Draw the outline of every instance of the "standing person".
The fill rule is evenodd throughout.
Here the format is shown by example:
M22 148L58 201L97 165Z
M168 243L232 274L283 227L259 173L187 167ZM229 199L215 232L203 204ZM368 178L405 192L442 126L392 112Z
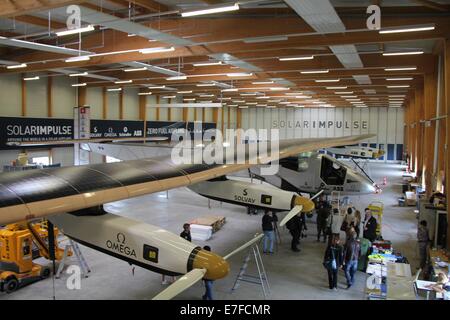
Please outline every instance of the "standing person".
M363 237L367 239L372 242L376 239L376 235L377 223L376 219L372 216L371 209L367 208L365 208L365 217L364 226Z
M341 216L338 208L334 208L333 210L333 214L331 215L330 224L330 235L329 242L331 241L333 236L335 237L339 237L343 221L343 216Z
M292 236L291 246L291 250L295 252L300 252L300 249L297 247L300 243L301 230L302 226L302 222L300 217L300 213L299 213L293 217L286 223L286 227L288 228L290 233Z
M214 300L213 297L213 280L210 280L204 279L205 291L204 295L202 297L203 300ZM211 249L209 246L205 246L202 248L206 251L211 251Z
M429 232L427 228L427 223L425 220L421 220L418 227L417 236L419 249L420 265L421 270L425 270L426 265L428 258L428 245L430 240L429 237Z
M340 244L339 236L332 236L332 239L326 249L324 257L323 266L327 269L328 275L329 289L337 291L337 280L339 267L342 265L342 258L343 252L342 247Z
M191 240L190 224L186 223L183 226L183 230L180 234L180 238L181 237L190 242L191 242L192 238Z
M322 234L323 238L323 242L326 242L327 221L331 213L331 208L326 201L322 201L322 197L321 195L321 199L318 204L317 211L317 243L318 241L319 243L321 234Z
M359 241L357 240L357 236L356 232L352 229L350 236L345 245L344 252L344 269L347 282L347 290L353 285L354 281L354 274L356 273L358 265L358 261L361 253L361 247Z
M273 220L274 220L271 212L267 210L266 210L264 215L262 219L262 229L264 234L263 249L263 253L268 254L266 253L273 254L274 234L274 229ZM269 242L269 250L268 250L267 246L268 248L267 242Z
M361 212L358 210L356 210L355 213L355 219L354 226L356 233L358 239L360 236L360 228L362 220L361 219Z

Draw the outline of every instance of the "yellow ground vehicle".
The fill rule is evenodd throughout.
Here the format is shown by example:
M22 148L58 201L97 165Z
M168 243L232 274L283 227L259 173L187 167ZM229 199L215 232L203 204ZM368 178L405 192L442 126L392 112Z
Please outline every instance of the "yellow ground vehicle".
M0 290L9 293L14 291L23 285L46 278L50 275L50 268L34 263L33 260L41 256L49 259L48 240L48 231L46 222L32 224L22 223L11 224L0 230ZM63 250L59 248L55 240L55 255L56 260L60 260L63 255ZM55 239L57 238L58 231L55 227Z

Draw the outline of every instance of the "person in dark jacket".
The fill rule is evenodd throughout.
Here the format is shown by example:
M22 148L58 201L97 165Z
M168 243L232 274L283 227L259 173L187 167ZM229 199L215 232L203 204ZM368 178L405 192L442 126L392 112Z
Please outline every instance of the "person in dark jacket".
M191 242L192 238L191 240L190 224L186 223L183 226L183 230L180 235L180 237L184 238L186 240Z
M371 210L367 207L365 210L365 216L363 236L365 238L372 242L376 239L377 235L376 236L377 223L376 219L372 216Z
M356 273L358 265L358 261L360 256L361 251L361 247L359 241L358 241L356 232L353 229L350 234L344 248L343 258L344 262L344 269L347 282L347 290L353 285L354 281L354 274Z
M300 243L300 239L302 227L302 221L300 215L301 215L299 212L298 214L291 218L286 224L286 226L292 236L291 247L292 251L297 252L301 250L297 247Z
M322 197L321 197L318 203L317 208L317 242L321 241L320 240L320 237L322 234L323 238L323 242L326 242L326 238L327 234L326 233L328 217L330 216L331 212L331 206L325 201L324 201Z
M338 269L342 266L343 258L343 250L338 236L333 235L331 242L327 247L325 252L323 265L327 269L328 275L329 288L333 290L337 291L337 287Z
M271 212L269 211L265 211L265 213L262 219L262 229L264 234L263 247L263 252L266 253L273 254L273 248L275 235L274 232L274 226L273 224L274 220ZM269 243L269 249L268 246L268 241Z

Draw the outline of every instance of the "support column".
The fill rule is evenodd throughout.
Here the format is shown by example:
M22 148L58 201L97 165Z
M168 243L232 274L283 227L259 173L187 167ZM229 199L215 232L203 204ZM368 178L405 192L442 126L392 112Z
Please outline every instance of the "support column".
M160 97L158 94L156 97L156 103L158 106L156 108L156 120L159 121L160 119L160 109L159 105L160 101Z
M144 138L146 137L147 127L146 129L147 110L146 106L147 96L145 95L140 95L139 98L139 119L144 122L144 130L143 134ZM144 92L144 89L140 89L140 92Z
M432 192L435 188L435 172L433 172L435 149L435 139L436 121L428 121L430 119L436 117L436 105L437 83L437 76L436 72L425 74L424 85L425 85L424 94L424 119L427 120L424 126L424 153L423 172L425 180L426 196L431 196Z
M102 117L103 119L107 119L108 109L108 100L107 91L106 87L103 87L102 90Z
M237 108L236 111L236 127L237 129L241 129L242 127L242 113L241 109Z
M415 163L416 172L417 176L421 176L423 167L423 145L424 137L423 139L424 131L424 123L420 123L424 118L424 114L423 91L423 85L417 87L415 94L415 107L416 137L416 144L415 148L416 152Z
M82 106L86 105L86 87L77 87L78 91L78 106Z
M53 115L53 104L52 93L52 89L53 77L49 76L47 78L47 115L48 117L52 117Z
M444 76L445 90L445 106L446 114L450 116L450 39L446 39L445 42ZM448 145L450 142L450 127L449 118L447 115L446 124L446 180L445 193L447 196L447 221L450 222L450 159L450 154ZM450 223L448 223L447 234L447 249L450 248Z
M20 76L22 77L21 84L21 95L22 101L21 116L23 116L23 117L27 115L26 100L26 82L27 81L23 80L23 74Z
M122 87L122 89L119 93L119 118L120 120L124 119L124 90Z

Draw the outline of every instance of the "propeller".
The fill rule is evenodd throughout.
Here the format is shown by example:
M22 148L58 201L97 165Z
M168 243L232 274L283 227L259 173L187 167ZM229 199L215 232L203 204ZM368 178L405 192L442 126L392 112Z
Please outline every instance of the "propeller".
M206 269L195 268L181 277L167 288L154 297L153 300L167 300L171 299L190 287L196 283L204 277L208 270ZM239 247L222 258L226 260L229 258L239 252L253 245L261 239L265 234L256 234L254 238Z
M300 196L296 197L295 201L295 205L282 220L279 225L282 227L283 226L291 219L305 208L308 212L312 211L314 208L314 204L312 201L322 193L325 191L322 189L311 198L309 199Z
M226 260L237 253L249 247L259 241L264 235L265 234L256 234L254 238L238 248L234 250L225 256L224 257L225 261Z
M154 297L153 300L169 300L190 287L203 278L207 271L206 269L194 269L184 275L179 279L172 284L167 288Z
M300 212L302 211L303 207L302 205L295 205L289 212L282 220L279 225L282 227L283 226L291 219Z

